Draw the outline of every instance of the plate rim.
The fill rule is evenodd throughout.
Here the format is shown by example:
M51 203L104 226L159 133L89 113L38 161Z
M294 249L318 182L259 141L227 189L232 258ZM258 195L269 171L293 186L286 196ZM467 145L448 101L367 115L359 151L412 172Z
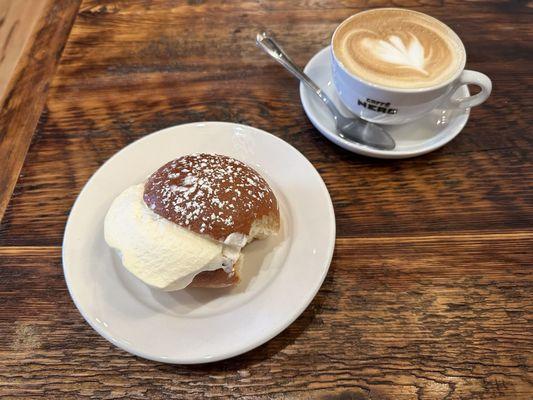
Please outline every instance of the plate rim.
M336 219L332 200L328 189L321 175L312 163L298 149L282 139L262 129L243 124L224 121L196 121L170 126L145 135L121 148L96 169L79 192L69 212L63 235L61 257L63 275L71 299L79 312L92 329L105 339L122 350L139 357L153 361L171 364L192 365L210 363L235 357L252 350L266 343L278 335L291 325L309 306L316 296L322 285L329 271L334 254L336 238ZM267 135L283 145L288 146L308 164L320 183L321 187L327 195L328 205L328 218L331 222L328 236L331 240L327 253L327 260L317 285L309 294L301 307L282 324L258 340L246 346L227 353L222 352L215 356L209 358L183 359L176 357L162 357L141 351L132 346L128 346L122 341L116 340L108 331L100 325L95 323L84 310L77 299L69 275L66 260L66 249L68 245L68 234L73 223L72 213L78 205L83 193L88 189L95 178L110 161L131 145L140 143L154 136L161 135L175 128L194 127L209 125L221 125L240 127Z
M440 141L416 151L396 150L384 150L376 149L360 144L349 142L334 134L324 127L320 121L315 116L315 114L309 111L310 106L308 89L303 83L299 83L299 95L302 106L306 115L314 127L325 137L333 143L353 153L373 158L388 159L401 159L410 158L423 155L439 149L450 142L462 132L470 117L470 108L466 109L457 119L462 119L451 132ZM319 58L323 57L323 53L331 51L331 44L320 49L309 59L304 68L304 71L307 75L309 69ZM469 93L468 87L464 86L468 95ZM327 57L329 64L330 59Z

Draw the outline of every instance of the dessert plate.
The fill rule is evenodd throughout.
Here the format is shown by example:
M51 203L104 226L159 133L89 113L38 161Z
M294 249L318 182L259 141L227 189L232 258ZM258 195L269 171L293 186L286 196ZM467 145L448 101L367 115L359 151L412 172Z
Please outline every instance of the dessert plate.
M175 126L149 135L127 146L111 158L91 177L79 195L68 218L63 241L63 267L66 282L73 301L87 322L102 336L117 346L140 357L163 362L186 364L211 362L231 357L252 349L273 338L293 322L311 302L326 276L333 253L335 238L335 217L329 193L319 174L308 160L289 144L262 130L238 124L218 122L206 122ZM149 174L171 159L194 152L206 152L228 155L249 164L265 177L275 192L280 204L282 227L278 235L262 241L253 242L245 248L241 283L235 287L223 289L187 289L175 292L164 292L149 288L121 266L119 259L106 243L103 234L104 217L113 199L128 186L144 181Z
M367 156L378 158L394 159L407 158L422 155L440 148L453 139L461 132L469 118L470 109L436 109L417 120L406 124L386 126L387 130L396 141L396 148L392 150L381 150L345 140L337 135L334 120L326 107L306 85L300 83L300 96L303 107L312 124L327 138L334 143L352 152ZM342 113L347 116L352 115L348 109L342 104L337 94L332 80L330 60L330 45L315 54L305 67L304 71L332 100ZM468 86L463 86L451 97L458 98L469 96Z

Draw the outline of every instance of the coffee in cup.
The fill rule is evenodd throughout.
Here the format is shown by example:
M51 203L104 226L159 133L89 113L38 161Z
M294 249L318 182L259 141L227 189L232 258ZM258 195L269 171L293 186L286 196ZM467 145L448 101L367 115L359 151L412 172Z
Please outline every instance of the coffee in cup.
M448 26L436 19L425 14L405 9L389 8L381 8L362 12L354 15L339 25L332 38L332 55L333 77L339 96L349 109L363 118L375 122L388 124L403 123L417 118L447 101L460 85L475 84L482 88L481 95L466 97L469 101L461 104L468 107L479 104L487 98L491 87L490 80L483 74L472 71L463 71L466 60L466 52L460 39Z

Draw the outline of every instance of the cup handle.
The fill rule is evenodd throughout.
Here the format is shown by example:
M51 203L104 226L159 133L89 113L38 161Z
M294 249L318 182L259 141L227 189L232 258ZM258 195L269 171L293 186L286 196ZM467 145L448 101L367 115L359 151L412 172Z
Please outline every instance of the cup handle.
M455 86L451 92L452 96L462 85L474 85L480 87L481 91L475 95L457 99L450 99L449 101L452 107L463 108L461 109L477 106L484 102L489 96L492 89L492 83L489 77L482 73L476 71L464 70L456 82Z

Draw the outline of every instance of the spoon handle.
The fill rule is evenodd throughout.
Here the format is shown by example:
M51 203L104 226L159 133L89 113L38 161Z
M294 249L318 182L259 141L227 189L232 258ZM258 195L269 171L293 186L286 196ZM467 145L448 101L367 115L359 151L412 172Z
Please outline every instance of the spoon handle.
M283 50L274 39L274 38L263 32L264 33L258 33L256 37L256 44L285 68L302 82L312 89L315 94L323 101L337 119L342 116L341 115L327 95L301 70Z

